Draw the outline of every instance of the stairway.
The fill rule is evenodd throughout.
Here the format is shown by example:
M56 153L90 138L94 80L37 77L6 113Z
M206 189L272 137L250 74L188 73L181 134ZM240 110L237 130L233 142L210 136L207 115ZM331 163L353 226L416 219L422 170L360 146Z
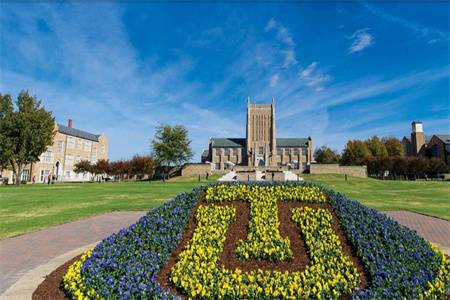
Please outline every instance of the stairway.
M230 171L230 172L224 175L217 180L219 181L236 181L237 175L238 174L234 171Z

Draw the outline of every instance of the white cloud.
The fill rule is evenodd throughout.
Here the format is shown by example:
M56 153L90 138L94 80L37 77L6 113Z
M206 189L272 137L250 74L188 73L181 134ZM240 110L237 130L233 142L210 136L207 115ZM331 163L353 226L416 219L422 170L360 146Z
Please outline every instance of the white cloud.
M354 32L350 38L352 40L352 44L349 48L349 53L351 54L352 53L359 52L373 45L374 41L374 40L373 36L369 33L368 32L369 28L364 28L366 29L361 29Z
M433 44L437 42L448 42L450 39L450 34L435 28L425 26L419 23L415 22L402 18L386 13L372 5L365 3L364 6L369 12L378 17L388 22L399 25L405 28L414 34L422 38L426 39L429 44ZM448 4L446 8L448 13Z
M300 70L299 74L300 78L304 81L307 86L314 87L315 87L317 92L323 90L323 84L331 80L331 76L328 75L317 69L318 62L314 61L305 68L301 69Z
M286 48L281 51L284 55L283 67L286 68L291 66L295 66L298 62L296 58L295 49L295 43L293 38L290 32L282 23L277 21L272 17L266 24L265 31L269 32L271 31L275 31L276 37Z
M277 73L275 74L273 74L270 78L269 83L270 87L274 87L278 84L279 78L279 74Z

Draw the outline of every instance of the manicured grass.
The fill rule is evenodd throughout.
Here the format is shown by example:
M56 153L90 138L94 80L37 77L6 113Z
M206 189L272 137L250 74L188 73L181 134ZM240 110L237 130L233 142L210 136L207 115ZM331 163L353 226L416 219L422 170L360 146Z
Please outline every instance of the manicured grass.
M85 183L42 185L0 186L0 217L1 221L0 232L0 240L10 237L55 225L65 223L95 215L118 210L148 210L159 205L166 200L171 198L182 192L188 192L194 187L202 183L206 184L205 180L199 183L196 177L173 179L165 183L161 182L135 182L113 183ZM210 181L216 180L219 176L211 176Z
M410 211L438 217L445 219L450 220L450 183L439 181L402 181L382 180L367 178L348 177L348 181L345 181L344 175L313 174L307 175L303 174L302 177L306 180L318 182L332 189L345 194L351 199L357 199L365 205L380 210L406 210Z
M0 240L13 236L111 211L124 210L148 210L175 196L179 193L189 191L195 186L199 185L197 177L173 179L167 182L109 183L98 184L94 183L46 185L32 185L0 187ZM450 220L450 183L446 182L416 181L396 181L349 177L347 183L342 175L302 175L304 179L319 182L334 190L345 193L350 199L357 199L366 205L381 210L408 210ZM216 180L219 176L210 176L210 181Z

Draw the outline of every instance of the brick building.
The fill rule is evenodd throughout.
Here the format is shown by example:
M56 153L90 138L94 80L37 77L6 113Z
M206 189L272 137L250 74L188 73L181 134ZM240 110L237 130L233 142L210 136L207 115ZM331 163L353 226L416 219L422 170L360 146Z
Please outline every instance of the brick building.
M202 162L207 162L212 163L215 170L223 170L230 169L236 166L261 167L286 167L292 169L296 169L305 170L312 160L312 141L310 137L306 138L276 138L275 113L275 105L273 99L271 104L254 104L248 103L247 108L246 133L246 138L211 138L209 142L209 149L202 152Z
M402 142L405 156L420 156L424 157L440 159L444 161L448 165L450 165L450 134L441 134L425 135L423 127L423 123L419 121L412 121L412 131L410 137L403 137Z
M72 125L72 119L69 119L67 126L60 124L55 124L55 134L53 142L41 156L39 161L32 164L23 170L21 177L23 181L31 182L34 176L36 182L46 182L48 178L54 176L55 180L60 182L67 181L86 181L90 180L90 174L76 174L74 171L74 165L81 160L87 160L93 163L100 159L108 159L108 138L103 134L94 134L73 128ZM14 176L12 170L4 170L1 175L8 178L11 184Z

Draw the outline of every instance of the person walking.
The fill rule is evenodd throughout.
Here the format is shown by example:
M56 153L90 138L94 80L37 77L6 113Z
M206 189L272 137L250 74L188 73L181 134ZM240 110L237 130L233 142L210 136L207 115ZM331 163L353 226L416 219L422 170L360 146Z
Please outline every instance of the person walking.
M32 180L32 184L35 184L36 177L34 176L36 175L33 175Z

